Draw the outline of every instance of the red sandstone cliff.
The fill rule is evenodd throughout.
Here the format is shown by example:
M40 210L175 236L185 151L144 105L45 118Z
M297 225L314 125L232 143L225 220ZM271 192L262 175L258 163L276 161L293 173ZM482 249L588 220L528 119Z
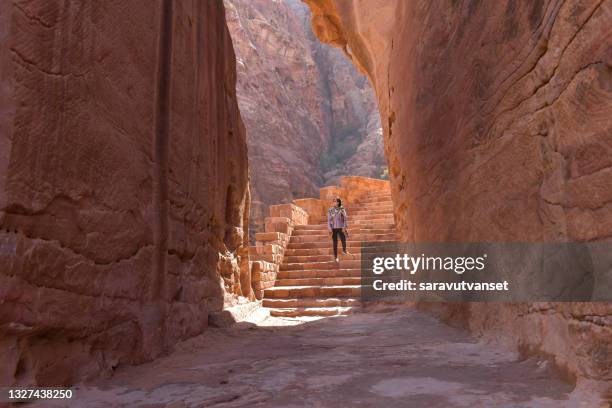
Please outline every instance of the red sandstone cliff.
M247 129L253 202L251 216L252 232L262 227L268 206L297 198L316 195L320 186L337 181L339 176L348 174L378 177L385 165L378 112L373 92L365 76L361 75L340 51L319 42L311 32L307 6L296 0L271 1L267 0L226 0L227 18L237 56L238 81L237 90L240 108Z
M398 228L405 241L591 241L612 237L612 16L612 1L485 1L305 0L313 11L312 26L319 39L341 48L373 82L380 106ZM583 380L612 381L612 305L601 304L466 305L445 308L453 319L464 319L473 330L507 339L516 346L553 355L558 364Z
M245 134L235 97L235 60L221 1L187 2L162 1L156 2L4 2L0 10L0 356L0 383L66 384L84 377L107 372L118 364L143 361L160 354L176 341L198 334L207 326L208 313L251 293L244 242L249 202Z

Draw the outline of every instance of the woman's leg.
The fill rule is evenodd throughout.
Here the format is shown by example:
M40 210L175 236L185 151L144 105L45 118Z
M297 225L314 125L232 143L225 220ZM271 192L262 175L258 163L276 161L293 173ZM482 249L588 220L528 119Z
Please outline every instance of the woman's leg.
M346 254L347 250L346 249L346 237L343 230L341 229L340 229L338 234L339 234L342 245L343 252Z
M337 254L338 238L338 232L341 230L333 228L332 232L333 248L334 258L337 258Z

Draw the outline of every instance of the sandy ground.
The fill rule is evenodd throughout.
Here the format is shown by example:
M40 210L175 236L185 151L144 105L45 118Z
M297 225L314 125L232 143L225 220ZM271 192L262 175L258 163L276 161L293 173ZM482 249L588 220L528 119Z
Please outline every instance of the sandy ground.
M503 407L508 408L531 407L595 407L602 406L559 379L546 361L535 359L520 359L517 355L490 344L484 344L462 331L448 326L427 315L411 309L394 307L341 317L311 320L266 317L254 323L244 322L225 329L210 329L203 335L179 345L171 355L145 365L120 368L111 379L73 387L75 398L69 402L40 403L29 406L42 407L302 407Z

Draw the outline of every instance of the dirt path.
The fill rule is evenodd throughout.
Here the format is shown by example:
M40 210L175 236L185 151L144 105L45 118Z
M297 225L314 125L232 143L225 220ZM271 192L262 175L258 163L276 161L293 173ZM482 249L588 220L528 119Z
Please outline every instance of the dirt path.
M545 362L535 359L519 360L516 355L491 345L482 344L462 331L449 327L422 313L403 308L309 321L281 318L267 318L257 326L250 323L242 323L227 329L211 329L206 334L180 345L172 355L142 366L122 368L112 379L75 388L76 399L69 405L59 403L53 406L106 407L426 407L593 407L571 393L572 387L558 379Z

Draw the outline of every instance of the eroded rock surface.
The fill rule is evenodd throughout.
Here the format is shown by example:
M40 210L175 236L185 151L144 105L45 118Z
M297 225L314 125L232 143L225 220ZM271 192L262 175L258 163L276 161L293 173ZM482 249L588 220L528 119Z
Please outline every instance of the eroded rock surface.
M312 25L321 41L340 47L372 80L380 106L398 228L406 241L591 241L612 237L612 6L612 1L539 1L525 2L362 0L306 0L313 12ZM505 340L523 349L553 354L558 364L582 380L612 381L612 306L605 304L466 305L445 307L444 315L457 321L465 321L474 331Z
M120 363L142 362L162 353L175 342L198 334L207 326L208 313L236 300L239 295L250 296L245 240L249 198L245 133L238 111L235 92L235 60L221 2L97 2L18 2L3 2L0 12L0 303L0 383L57 385L109 371Z
M383 153L380 120L373 91L365 76L359 73L340 51L319 42L312 34L307 6L297 0L285 0L274 2L267 0L226 0L227 18L238 60L238 80L237 91L240 108L247 130L251 176L252 205L251 232L262 231L268 205L291 202L292 199L316 195L320 186L337 182L340 175L359 175L378 178L386 164Z
M212 406L235 407L330 407L342 406L361 407L401 407L478 408L501 407L566 408L604 407L601 400L587 390L574 390L555 375L552 365L540 358L519 359L518 355L497 346L480 342L464 331L452 328L425 314L404 308L382 310L314 321L268 318L257 326L245 324L222 330L211 330L182 344L174 354L144 365L122 369L110 380L80 385L74 389L75 397L71 406L64 401L56 401L44 406L57 407L73 406L104 407L193 407Z

